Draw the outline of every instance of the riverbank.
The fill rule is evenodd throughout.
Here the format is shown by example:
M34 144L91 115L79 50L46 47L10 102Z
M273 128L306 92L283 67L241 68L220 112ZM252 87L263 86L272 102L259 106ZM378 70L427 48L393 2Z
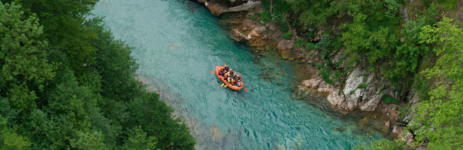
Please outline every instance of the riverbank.
M289 31L285 33L281 31L281 25L278 25L262 21L262 15L266 10L259 5L247 11L230 14L223 14L215 12L214 5L207 6L215 16L222 15L219 23L230 29L230 37L237 42L244 42L254 48L251 51L257 55L263 56L270 51L274 51L278 52L281 58L305 67L300 71L309 74L303 79L299 80L300 84L293 90L293 94L300 99L306 96L308 92L321 94L327 97L327 102L316 101L318 103L308 102L314 105L325 105L345 115L351 115L364 118L359 121L358 128L370 128L379 131L384 135L391 138L397 138L401 137L403 126L399 120L400 108L404 107L405 103L397 104L385 104L382 99L385 94L390 95L394 97L395 95L392 89L385 87L388 83L387 79L375 75L368 72L361 64L354 68L348 66L347 61L343 61L345 48L328 55L334 62L339 64L338 70L348 71L345 81L339 80L329 84L323 79L324 73L319 64L324 64L322 57L322 53L316 48L311 49L307 46L298 44L298 33L297 29L288 24ZM335 26L329 27L321 27L313 36L313 43L319 42L323 37L325 31L329 30L335 34L339 31L339 27ZM290 33L294 35L289 38L283 38L283 35ZM362 84L368 84L368 87L358 88ZM327 75L333 77L335 73ZM403 139L407 141L410 139Z

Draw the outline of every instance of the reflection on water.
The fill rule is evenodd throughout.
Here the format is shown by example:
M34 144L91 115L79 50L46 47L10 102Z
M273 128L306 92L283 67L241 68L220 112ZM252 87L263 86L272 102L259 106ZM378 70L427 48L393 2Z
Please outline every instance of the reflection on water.
M304 67L295 63L281 60L279 55L276 51L264 50L256 54L245 45L241 43L237 43L227 37L229 30L222 28L217 22L217 18L211 15L207 9L196 3L184 0L101 0L92 13L101 16L106 16L104 20L106 28L111 29L117 39L127 41L127 45L135 48L132 54L140 65L138 72L140 80L147 84L152 84L147 89L160 93L163 100L175 109L174 115L182 118L190 128L192 133L197 139L196 149L350 149L360 143L366 143L374 139L384 138L379 132L359 130L357 126L361 118L347 115L329 109L324 96L304 91L297 93L294 87L303 79L309 76ZM210 71L226 62L230 67L243 75L243 81L250 92L240 91L235 91L219 86L223 84Z

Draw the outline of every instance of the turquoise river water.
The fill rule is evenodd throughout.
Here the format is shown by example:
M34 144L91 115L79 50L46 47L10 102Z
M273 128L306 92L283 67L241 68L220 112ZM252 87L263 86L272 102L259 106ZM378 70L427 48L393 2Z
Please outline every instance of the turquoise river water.
M296 68L290 62L284 61L277 57L259 57L254 55L248 46L234 42L228 36L230 30L225 30L217 22L218 18L212 15L203 5L187 0L100 0L93 11L96 16L104 16L105 27L113 32L115 38L125 41L128 46L135 47L132 55L140 65L138 72L140 80L153 85L149 88L161 94L166 103L175 109L175 115L181 116L190 128L192 133L198 140L197 149L250 149L254 150L287 149L350 149L359 144L368 143L375 139L385 138L380 134L374 131L369 133L357 132L358 119L353 119L341 114L324 109L300 100L295 100L291 91L295 82L293 76ZM222 83L215 75L210 73L216 66L225 64L243 75L243 81L249 92L241 91L236 92L220 86ZM216 125L223 134L222 138L213 132L210 125ZM262 79L262 72L271 72L272 79ZM325 98L314 95L310 98L323 100Z

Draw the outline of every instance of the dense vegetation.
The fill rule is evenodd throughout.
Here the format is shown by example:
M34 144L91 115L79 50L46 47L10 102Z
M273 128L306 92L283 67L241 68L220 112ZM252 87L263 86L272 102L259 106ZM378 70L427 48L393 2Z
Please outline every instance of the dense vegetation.
M139 84L134 73L138 66L130 55L132 48L126 47L122 41L114 40L111 32L103 29L102 18L87 19L96 2L92 0L5 0L0 3L0 129L0 149L193 149L195 142L186 125L171 117L172 109L159 99L159 95L146 91L144 85Z
M286 25L291 25L297 29L298 39L295 46L300 47L307 45L306 50L313 50L314 46L310 42L317 30L327 26L331 28L324 31L325 35L315 46L321 53L321 57L325 60L324 64L311 64L317 67L327 83L343 82L348 72L358 63L370 71L388 78L393 83L387 86L395 89L398 100L389 95L382 97L388 103L396 103L407 102L407 95L414 85L421 98L420 106L415 108L416 113L413 122L408 122L408 129L415 131L416 146L426 141L429 149L461 149L463 145L463 75L462 69L463 63L463 43L461 23L447 18L455 18L456 12L455 7L459 0L427 0L412 2L401 0L345 0L341 1L325 0L271 0L263 2L263 5L271 15L272 22L282 25L282 32L288 32ZM383 140L374 143L366 148L371 149L407 149L400 140L394 141ZM344 47L345 49L345 59L351 64L339 72L339 62L333 63L331 56ZM404 8L408 8L408 18L404 19L399 11ZM338 27L337 31L331 31L332 25ZM406 114L406 109L401 109L401 115Z

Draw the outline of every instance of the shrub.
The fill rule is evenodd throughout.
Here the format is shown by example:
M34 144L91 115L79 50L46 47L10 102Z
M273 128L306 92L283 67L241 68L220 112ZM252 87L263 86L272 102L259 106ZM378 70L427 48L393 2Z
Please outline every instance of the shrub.
M271 20L272 18L270 14L268 14L270 13L266 11L262 13L261 16L261 21L262 21L266 22Z
M254 12L255 15L260 15L260 13L258 12Z
M396 104L400 104L400 101L392 97L391 95L386 94L381 98L384 100L385 104L389 104L393 103Z
M282 35L282 38L285 39L290 39L292 37L293 33L291 32L287 33L286 33Z
M249 18L252 20L256 20L255 16L254 15Z
M316 44L314 43L308 42L304 45L307 46L309 50L315 49Z
M367 86L369 86L365 83L360 83L357 88L361 88L366 89Z
M283 32L288 32L289 28L286 24L282 24L284 25L281 25L280 30Z
M302 39L298 39L295 44L295 46L300 48L300 47L304 46L304 40Z
M323 67L323 64L319 64L315 67L319 70Z
M326 68L322 70L319 72L322 76L323 80L327 83L333 85L334 83L334 81L330 79L330 74L331 76L332 70L328 67L326 67Z
M314 62L310 65L313 67L315 67L316 63Z

